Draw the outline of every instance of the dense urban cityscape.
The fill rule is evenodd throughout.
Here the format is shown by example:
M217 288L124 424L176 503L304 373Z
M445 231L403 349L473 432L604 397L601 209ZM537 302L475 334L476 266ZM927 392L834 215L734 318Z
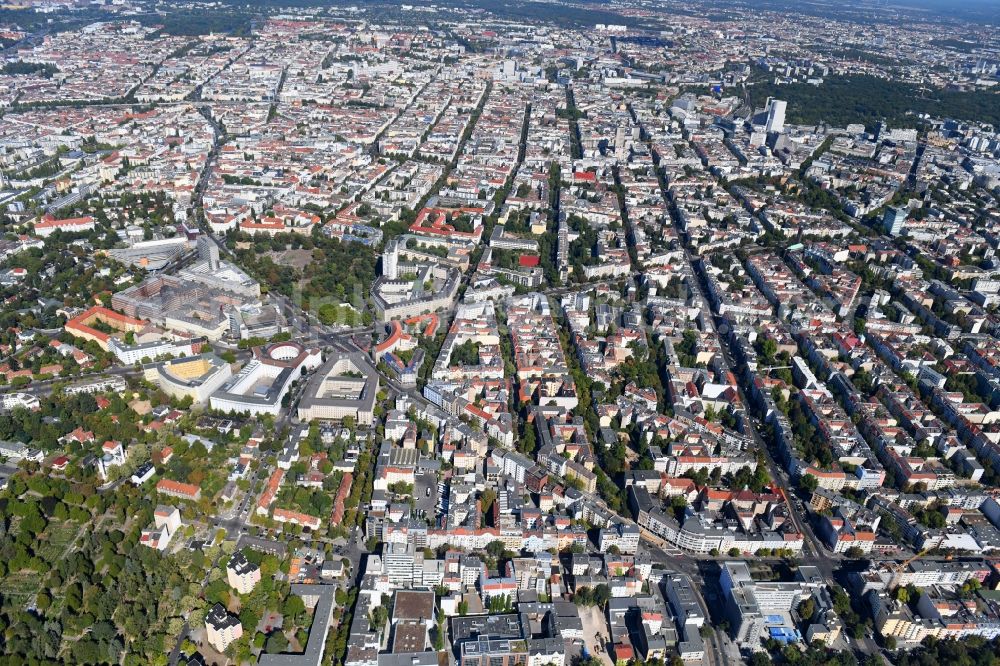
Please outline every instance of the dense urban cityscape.
M1000 5L970 2L648 0L397 3L28 0L0 12L0 664L354 666L1000 665Z

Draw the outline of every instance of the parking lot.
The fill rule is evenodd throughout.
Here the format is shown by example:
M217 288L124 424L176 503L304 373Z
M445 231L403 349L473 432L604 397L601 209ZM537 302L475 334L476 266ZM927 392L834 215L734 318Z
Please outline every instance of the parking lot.
M426 472L416 475L416 482L414 486L414 494L415 508L419 511L424 511L429 516L433 517L438 497L438 484L436 474L430 472Z

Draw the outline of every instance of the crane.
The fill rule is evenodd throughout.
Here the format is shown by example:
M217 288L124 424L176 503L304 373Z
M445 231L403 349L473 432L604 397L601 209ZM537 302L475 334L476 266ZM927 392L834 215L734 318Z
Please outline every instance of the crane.
M932 548L926 548L894 567L890 567L893 573L889 588L897 587L900 576L907 566L918 559L924 556L933 550Z

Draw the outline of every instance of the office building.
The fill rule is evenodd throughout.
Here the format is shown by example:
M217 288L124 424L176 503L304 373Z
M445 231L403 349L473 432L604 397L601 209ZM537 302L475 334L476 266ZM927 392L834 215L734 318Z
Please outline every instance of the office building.
M785 115L787 103L781 100L771 99L769 103L766 127L767 133L779 133L783 132L785 119Z
M210 397L211 408L228 413L244 413L254 415L270 414L276 417L281 410L283 401L292 383L305 373L318 367L323 359L319 348L308 349L295 342L287 341L253 349L253 356L238 373L225 381Z
M378 376L362 352L350 353L332 353L325 364L310 378L298 407L299 420L308 421L313 419L326 420L340 420L349 416L362 425L372 424L376 396L378 389Z
M168 395L180 399L190 397L194 404L205 405L208 401L210 396L231 377L230 365L210 352L198 356L153 363L144 367L144 375L147 380L154 383Z
M907 208L898 207L888 207L883 216L883 227L886 233L892 236L897 236L901 234L908 214Z

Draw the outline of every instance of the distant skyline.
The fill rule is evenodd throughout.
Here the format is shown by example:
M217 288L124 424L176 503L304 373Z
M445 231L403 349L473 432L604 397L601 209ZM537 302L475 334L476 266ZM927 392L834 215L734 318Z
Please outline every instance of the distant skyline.
M879 9L914 10L919 15L944 17L990 24L1000 25L1000 0L964 0L960 3L950 0L814 0L807 2L791 2L787 0L751 0L747 2L723 2L743 7L757 5L766 7L785 6L801 13L827 15L827 9L835 12L847 10L861 11Z
M898 1L889 3L889 6L908 7L925 10L929 13L941 16L963 20L974 21L995 25L1000 25L1000 0L965 0L958 6L950 0L906 0Z

